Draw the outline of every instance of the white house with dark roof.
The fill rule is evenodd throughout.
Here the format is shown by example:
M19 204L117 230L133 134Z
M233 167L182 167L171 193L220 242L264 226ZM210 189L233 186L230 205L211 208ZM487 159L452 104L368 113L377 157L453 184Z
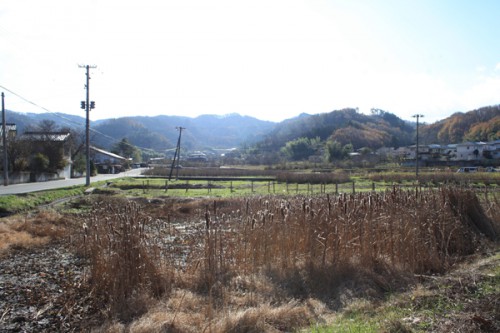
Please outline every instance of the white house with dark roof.
M112 173L112 174L120 172L124 170L124 164L132 160L108 151L91 146L90 149L91 158L100 173Z
M468 161L479 160L482 156L479 151L480 147L477 143L473 142L463 142L465 143L460 143L456 145L457 149L457 160L462 161Z

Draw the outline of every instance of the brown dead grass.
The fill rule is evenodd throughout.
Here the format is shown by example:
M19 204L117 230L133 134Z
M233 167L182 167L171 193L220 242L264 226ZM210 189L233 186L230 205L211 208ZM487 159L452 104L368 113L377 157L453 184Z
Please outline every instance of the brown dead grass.
M64 216L52 211L41 211L32 216L23 216L19 215L13 216L0 220L0 254L5 254L11 248L29 248L44 245L54 240L59 239L67 235L69 222Z
M90 282L112 324L101 327L99 332L269 332L292 331L315 322L323 322L333 312L344 308L354 300L381 301L386 293L403 289L413 282L416 274L430 274L443 273L466 256L476 252L487 238L494 239L498 202L492 198L485 210L474 193L468 189L452 188L429 190L416 189L407 191L395 188L384 193L368 193L335 196L257 197L239 199L168 201L165 197L146 207L138 202L101 201L89 214L82 234L85 253L90 260Z

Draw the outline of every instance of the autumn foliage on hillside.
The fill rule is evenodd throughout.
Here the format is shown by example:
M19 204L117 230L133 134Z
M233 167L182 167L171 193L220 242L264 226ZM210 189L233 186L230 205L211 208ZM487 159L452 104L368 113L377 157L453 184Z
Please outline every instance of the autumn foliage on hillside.
M466 141L492 141L500 139L500 105L485 107L465 113L456 113L448 118L433 124L422 126L421 131L424 142L431 143L458 143Z

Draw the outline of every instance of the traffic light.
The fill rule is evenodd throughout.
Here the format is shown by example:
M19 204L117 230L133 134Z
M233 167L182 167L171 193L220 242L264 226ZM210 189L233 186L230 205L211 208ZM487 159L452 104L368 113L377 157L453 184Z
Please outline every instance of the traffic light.
M86 105L85 101L81 101L81 109L86 109Z
M90 103L90 109L94 109L95 107L95 103L96 102L92 101Z

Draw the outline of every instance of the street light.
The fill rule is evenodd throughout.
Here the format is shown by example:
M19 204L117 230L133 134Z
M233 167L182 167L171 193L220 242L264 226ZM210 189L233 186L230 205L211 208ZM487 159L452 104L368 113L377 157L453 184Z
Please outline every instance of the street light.
M419 118L423 118L425 116L420 114L416 114L411 117L416 118L416 175L418 181L419 171Z

